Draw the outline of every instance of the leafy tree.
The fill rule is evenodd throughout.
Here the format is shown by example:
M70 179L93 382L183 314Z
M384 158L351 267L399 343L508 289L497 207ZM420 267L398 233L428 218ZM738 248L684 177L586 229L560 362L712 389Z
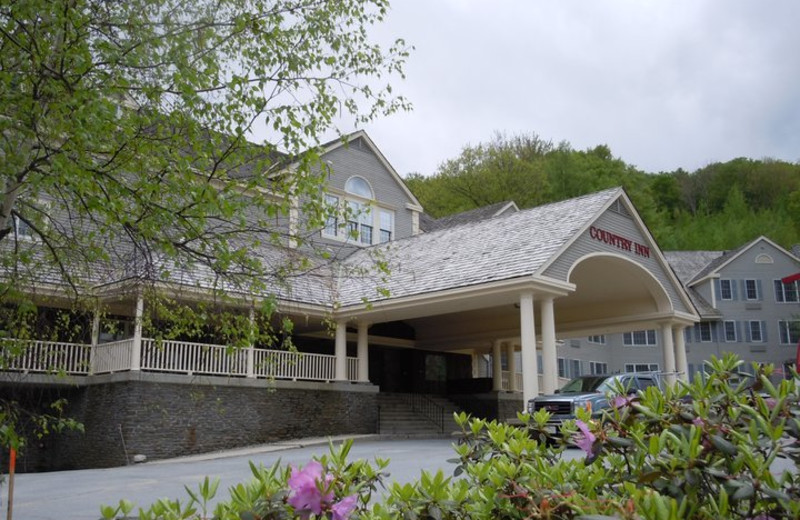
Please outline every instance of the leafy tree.
M368 29L386 17L387 0L346 0L330 2L307 0L129 0L121 3L96 0L13 0L0 6L0 245L2 249L0 303L18 305L30 296L30 289L48 283L80 305L95 284L130 277L140 284L171 280L177 272L200 272L210 289L266 291L309 263L301 257L276 257L270 250L304 243L303 229L289 229L284 222L296 205L309 217L308 227L318 226L325 220L319 192L323 169L316 164L313 146L343 116L362 122L409 106L379 79L402 73L408 50L401 39L384 48L370 41ZM260 128L268 129L275 143L250 144L247 138ZM0 339L27 328L27 324L4 325ZM268 313L275 305L271 302L262 309Z

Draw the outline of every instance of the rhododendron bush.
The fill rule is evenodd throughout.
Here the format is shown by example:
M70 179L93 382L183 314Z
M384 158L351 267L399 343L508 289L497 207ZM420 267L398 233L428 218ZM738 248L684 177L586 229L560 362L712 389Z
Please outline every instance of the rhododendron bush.
M707 376L690 384L679 383L662 391L654 387L633 397L619 400L598 419L581 413L555 434L547 428L548 412L519 416L523 426L458 416L463 432L455 446L454 467L433 474L423 471L416 482L386 484L386 460L347 462L348 442L301 468L275 466L269 469L253 467L254 481L231 488L231 499L217 505L212 515L206 513L205 503L216 487L205 482L184 507L177 502L162 501L139 513L140 518L299 519L551 519L746 519L759 520L800 518L800 388L797 377L776 384L771 381L772 367L756 367L756 376L742 377L738 359L730 356L708 362ZM125 501L116 509L104 508L105 518L119 518L133 510ZM570 460L562 456L564 449L581 450L583 456Z

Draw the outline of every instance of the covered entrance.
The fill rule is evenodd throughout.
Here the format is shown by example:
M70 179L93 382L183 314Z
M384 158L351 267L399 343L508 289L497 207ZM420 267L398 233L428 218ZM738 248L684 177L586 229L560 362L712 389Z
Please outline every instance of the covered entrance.
M475 366L486 353L499 360L504 353L509 365L519 360L521 370L521 381L517 381L512 370L492 369L492 390L519 390L522 403L542 392L552 393L559 385L556 343L561 339L655 328L662 338L663 373L669 382L688 374L682 330L699 320L695 309L623 190L615 189L470 225L424 234L392 246L386 253L392 272L385 285L389 298L377 298L367 306L362 303L341 306L336 318L341 327L353 322L362 324L358 354L369 359L369 381L408 391L440 392L448 386L424 376L451 371L448 353L471 362L466 374L477 380ZM369 324L390 322L402 322L415 331L412 347L425 355L394 352L369 345ZM353 281L344 281L343 294L368 291ZM443 358L430 354L440 352Z

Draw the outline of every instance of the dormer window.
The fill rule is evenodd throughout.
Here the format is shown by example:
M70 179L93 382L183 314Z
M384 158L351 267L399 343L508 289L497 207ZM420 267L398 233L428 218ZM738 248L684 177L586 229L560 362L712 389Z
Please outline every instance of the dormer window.
M345 183L345 193L341 195L326 194L326 204L333 209L322 231L323 237L352 242L362 245L371 245L391 241L394 236L394 211L380 206L375 198L372 188L367 180L359 176L352 176Z

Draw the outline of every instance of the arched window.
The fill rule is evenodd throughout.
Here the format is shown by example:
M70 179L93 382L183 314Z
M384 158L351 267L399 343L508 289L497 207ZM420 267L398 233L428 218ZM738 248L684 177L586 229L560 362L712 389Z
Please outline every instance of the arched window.
M372 190L368 182L363 177L353 176L348 179L345 186L345 190L349 193L370 199L374 198Z
M380 206L376 203L373 191L368 181L361 176L352 176L345 182L345 192L353 197L330 194L326 194L326 203L332 210L322 231L323 236L339 240L350 241L363 245L369 245L391 241L394 237L394 224L395 216L393 210Z

